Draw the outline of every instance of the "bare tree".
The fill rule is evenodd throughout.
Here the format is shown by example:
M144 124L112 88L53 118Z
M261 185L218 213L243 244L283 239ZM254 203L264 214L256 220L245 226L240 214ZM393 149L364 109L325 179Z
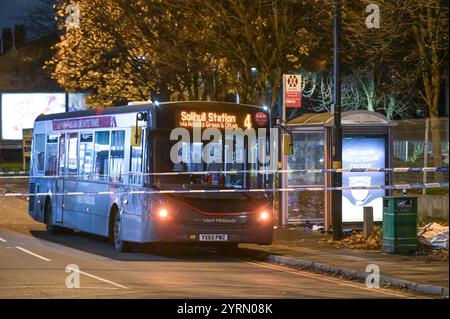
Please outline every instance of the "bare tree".
M437 167L442 164L441 157L441 147L440 124L438 116L441 88L441 86L448 75L448 52L449 38L448 31L449 7L449 2L444 0L415 0L413 5L407 7L407 11L410 18L414 22L409 26L415 41L416 47L414 51L423 85L420 92L421 97L427 106L429 111L433 154L433 164Z

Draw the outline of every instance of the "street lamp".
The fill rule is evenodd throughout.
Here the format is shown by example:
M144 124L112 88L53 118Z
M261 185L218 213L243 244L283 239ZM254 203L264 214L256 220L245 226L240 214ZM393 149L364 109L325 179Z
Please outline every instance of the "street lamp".
M332 110L331 111L334 116L334 124L332 134L332 169L338 169L342 168L342 138L341 115L341 90L340 67L340 52L341 14L341 5L340 0L334 0L334 84L334 89ZM333 232L333 240L338 240L342 238L342 191L334 189L332 192L331 211L331 221ZM332 187L342 187L342 174L333 171L332 175Z

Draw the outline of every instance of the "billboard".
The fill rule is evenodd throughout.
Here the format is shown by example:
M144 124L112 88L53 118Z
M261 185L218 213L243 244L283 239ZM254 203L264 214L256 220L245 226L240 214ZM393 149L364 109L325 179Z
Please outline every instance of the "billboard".
M68 96L68 111L70 112L83 110L87 109L87 107L85 103L85 96L87 96L83 93L69 93Z
M1 138L7 140L18 140L22 139L22 129L27 128L33 128L34 120L41 114L49 114L65 112L66 108L66 93L6 93L1 95ZM68 111L74 111L86 109L84 101L84 94L69 94L68 99Z
M358 137L349 137L343 139L342 150L342 168L384 168L386 160L385 155L385 138ZM342 218L343 222L359 222L363 221L363 207L368 206L373 206L374 221L381 221L383 212L383 201L382 197L385 196L385 190L381 189L372 190L364 189L356 189L352 190L342 190ZM385 185L385 172L352 172L352 173L342 173L342 185L345 187L361 187Z

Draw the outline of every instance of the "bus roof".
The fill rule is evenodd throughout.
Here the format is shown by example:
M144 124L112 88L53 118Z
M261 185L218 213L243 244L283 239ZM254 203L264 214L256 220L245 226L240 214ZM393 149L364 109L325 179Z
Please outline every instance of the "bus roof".
M59 119L66 119L82 117L129 113L142 112L146 111L150 108L156 108L161 107L165 109L174 109L182 107L238 107L236 108L245 107L251 107L257 109L263 109L259 106L244 104L239 104L227 102L195 101L184 101L182 102L163 102L158 105L153 103L135 105L131 105L115 107L111 107L71 112L58 113L46 115L42 114L36 118L35 122Z

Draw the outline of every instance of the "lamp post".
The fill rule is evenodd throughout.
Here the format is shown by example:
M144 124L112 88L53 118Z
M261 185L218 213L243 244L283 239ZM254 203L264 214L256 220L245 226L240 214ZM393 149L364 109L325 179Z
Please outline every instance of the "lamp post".
M337 169L342 168L342 138L341 115L341 89L340 66L340 51L341 15L341 5L340 0L334 0L333 6L334 8L334 86L332 112L334 116L334 124L332 134L332 163L333 169ZM342 190L332 190L331 213L331 220L333 232L333 240L338 240L342 238ZM332 187L342 187L342 173L332 172Z

